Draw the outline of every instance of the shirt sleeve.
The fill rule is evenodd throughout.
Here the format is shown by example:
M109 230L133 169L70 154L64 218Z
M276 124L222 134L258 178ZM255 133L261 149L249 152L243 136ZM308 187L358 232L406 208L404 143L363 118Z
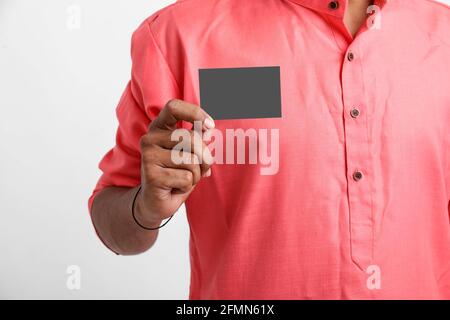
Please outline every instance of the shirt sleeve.
M116 108L116 114L119 124L117 129L115 146L107 152L100 162L99 167L102 173L88 201L89 212L91 212L94 197L104 188L110 186L134 187L140 184L140 164L141 158L139 144L141 136L145 134L151 121L157 116L164 105L172 98L179 98L179 88L166 60L157 43L148 18L133 34L131 44L131 55L132 63L131 78L124 91Z

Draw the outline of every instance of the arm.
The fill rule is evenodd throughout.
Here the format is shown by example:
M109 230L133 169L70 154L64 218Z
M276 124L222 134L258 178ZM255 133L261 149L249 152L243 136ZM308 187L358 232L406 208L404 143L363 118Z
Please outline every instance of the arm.
M137 225L131 214L131 204L137 188L114 187L108 187L99 192L94 200L92 208L92 221L99 235L103 241L110 249L119 254L124 255L129 255L138 254L147 250L154 244L157 238L158 230L146 230ZM135 211L136 217L143 214L136 206ZM156 222L153 224L148 224L149 227L158 227L160 223Z
M142 23L132 36L131 49L131 57L132 61L131 78L121 98L116 110L119 125L117 130L115 146L105 155L99 165L102 174L89 200L89 207L93 223L98 235L107 247L119 254L126 255L137 254L145 251L153 245L159 231L142 229L132 217L131 204L138 185L142 185L135 204L135 215L140 224L150 228L159 226L162 221L177 211L198 179L198 168L192 165L174 169L167 154L171 148L169 135L180 119L188 121L205 118L205 114L199 107L177 101L167 102L171 98L182 95L168 61L177 58L162 52L154 35L158 34L151 23L156 19L152 17ZM172 194L172 186L179 186L174 189ZM205 172L206 167L200 169ZM182 112L188 110L187 114Z

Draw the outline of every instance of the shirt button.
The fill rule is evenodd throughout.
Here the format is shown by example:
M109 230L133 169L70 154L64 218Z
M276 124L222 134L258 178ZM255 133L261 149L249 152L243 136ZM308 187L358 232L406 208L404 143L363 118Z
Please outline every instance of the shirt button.
M363 174L359 171L355 171L353 174L353 178L355 181L359 181L363 178Z
M357 108L353 108L350 112L351 117L354 118L358 118L360 114L360 112Z
M349 52L347 56L348 61L353 61L355 57L354 53L353 52Z
M339 7L339 2L337 1L330 1L328 7L332 10L337 10Z

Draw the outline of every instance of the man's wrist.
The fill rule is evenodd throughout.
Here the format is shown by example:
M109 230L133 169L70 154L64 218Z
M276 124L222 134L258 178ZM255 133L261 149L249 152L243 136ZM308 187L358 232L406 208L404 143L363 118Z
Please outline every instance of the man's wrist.
M142 189L138 189L136 198L134 208L134 215L135 219L140 224L148 228L158 228L161 224L163 220L151 217L151 212L145 206L143 191Z

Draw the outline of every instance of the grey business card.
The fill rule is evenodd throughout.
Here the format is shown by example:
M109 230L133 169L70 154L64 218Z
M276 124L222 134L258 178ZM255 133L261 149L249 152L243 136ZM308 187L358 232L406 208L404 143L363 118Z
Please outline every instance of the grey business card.
M239 119L262 118L281 118L281 98L280 67L276 66L270 67L217 68L199 70L200 92L200 103L202 108L215 119Z

